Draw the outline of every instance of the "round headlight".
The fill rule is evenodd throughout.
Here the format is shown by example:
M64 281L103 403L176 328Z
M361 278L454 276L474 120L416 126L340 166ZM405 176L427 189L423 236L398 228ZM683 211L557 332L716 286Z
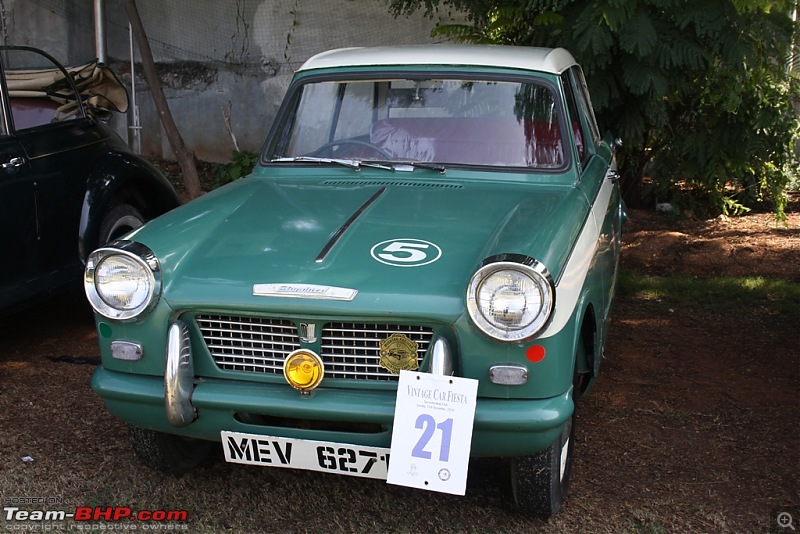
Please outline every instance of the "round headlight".
M150 310L157 300L160 292L160 275L158 263L151 251L142 245L134 246L129 243L117 242L122 248L110 246L99 249L91 254L87 261L84 279L84 285L87 297L96 312L110 319L126 320L133 319Z
M95 286L101 299L107 304L113 308L126 311L135 310L144 304L152 292L152 276L148 269L142 264L131 257L119 255L110 255L99 262L95 271Z
M467 305L469 314L474 324L485 334L500 341L515 342L530 338L543 328L550 316L554 301L554 287L551 278L543 265L529 258L525 258L525 262L501 261L489 263L477 271L470 281L467 294Z

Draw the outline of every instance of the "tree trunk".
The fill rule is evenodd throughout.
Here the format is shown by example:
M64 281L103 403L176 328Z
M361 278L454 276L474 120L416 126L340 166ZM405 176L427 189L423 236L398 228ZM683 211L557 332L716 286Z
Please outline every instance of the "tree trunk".
M185 186L190 198L195 198L203 194L193 155L186 147L170 111L155 65L151 49L134 0L124 0L125 9L131 25L140 52L145 78L150 88L153 99L172 150L181 168Z

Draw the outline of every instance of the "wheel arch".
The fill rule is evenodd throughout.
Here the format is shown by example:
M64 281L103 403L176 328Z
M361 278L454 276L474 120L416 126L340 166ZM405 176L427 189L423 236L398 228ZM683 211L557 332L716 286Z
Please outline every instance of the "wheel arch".
M574 339L575 339L573 368L574 372L573 380L574 396L577 399L589 389L597 374L598 352L598 334L599 330L598 317L595 304L588 294L584 294L577 308Z
M79 248L81 260L84 262L89 253L99 246L99 229L104 215L116 205L128 203L137 208L147 220L154 218L178 206L180 201L173 187L163 174L154 166L138 156L121 152L111 152L96 164L94 170L87 179L81 211L79 234Z

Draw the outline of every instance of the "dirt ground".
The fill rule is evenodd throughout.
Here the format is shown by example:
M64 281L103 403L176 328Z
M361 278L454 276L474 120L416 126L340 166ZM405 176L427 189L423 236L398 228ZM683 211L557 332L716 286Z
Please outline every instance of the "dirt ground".
M748 309L722 316L624 297L615 302L610 337L600 377L593 391L586 398L579 423L583 429L582 458L577 460L572 496L590 517L606 516L595 507L610 496L625 502L637 531L658 531L659 526L674 532L765 532L783 508L795 513L800 509L800 397L796 391L800 372L800 335L796 321L760 315ZM757 275L800 282L800 211L794 201L786 226L776 222L770 213L702 221L674 221L666 214L634 209L625 228L623 268L655 275L681 274L700 277ZM603 496L594 490L603 486Z
M722 216L708 221L677 219L668 214L647 210L630 210L629 224L625 226L623 261L626 268L654 275L683 274L703 277L724 275L737 276L759 275L770 278L777 278L800 282L799 242L800 236L800 194L794 194L790 203L786 223L777 222L771 213L760 213L739 217Z
M65 506L117 505L189 509L191 531L366 532L783 532L774 522L779 512L793 513L795 528L800 528L800 401L800 335L794 320L744 309L722 314L622 294L615 302L610 335L598 382L578 407L576 454L569 497L559 516L546 523L522 518L508 503L507 474L493 462L475 462L465 497L444 496L344 477L234 466L220 462L179 479L170 479L141 467L127 445L124 427L106 412L88 384L97 350L93 322L81 298L67 295L0 321L0 500L32 495L59 498ZM795 201L787 225L776 224L770 214L706 221L674 221L664 214L633 209L624 233L623 269L658 275L758 275L800 282L800 211ZM312 508L300 496L314 496Z

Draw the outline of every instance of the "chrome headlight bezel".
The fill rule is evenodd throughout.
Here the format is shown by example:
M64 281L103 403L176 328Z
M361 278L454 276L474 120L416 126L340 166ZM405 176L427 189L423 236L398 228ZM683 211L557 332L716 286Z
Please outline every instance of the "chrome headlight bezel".
M160 298L162 285L160 264L154 253L147 246L131 241L118 240L107 244L91 253L87 260L84 273L84 289L89 302L96 313L109 319L124 321L133 321L150 312L155 306ZM143 295L130 305L114 305L113 300L102 286L102 271L105 263L116 259L127 265L136 280L145 286Z
M512 343L522 342L535 336L548 324L555 306L555 283L544 265L536 260L527 256L517 255L500 255L487 259L479 270L471 278L467 291L467 309L473 324L484 334L497 341ZM522 315L516 323L512 318L504 323L485 312L490 308L482 295L484 289L488 289L487 283L498 283L498 277L515 278L511 283L522 284L527 288L527 293L521 295L511 294L521 304L515 312Z

